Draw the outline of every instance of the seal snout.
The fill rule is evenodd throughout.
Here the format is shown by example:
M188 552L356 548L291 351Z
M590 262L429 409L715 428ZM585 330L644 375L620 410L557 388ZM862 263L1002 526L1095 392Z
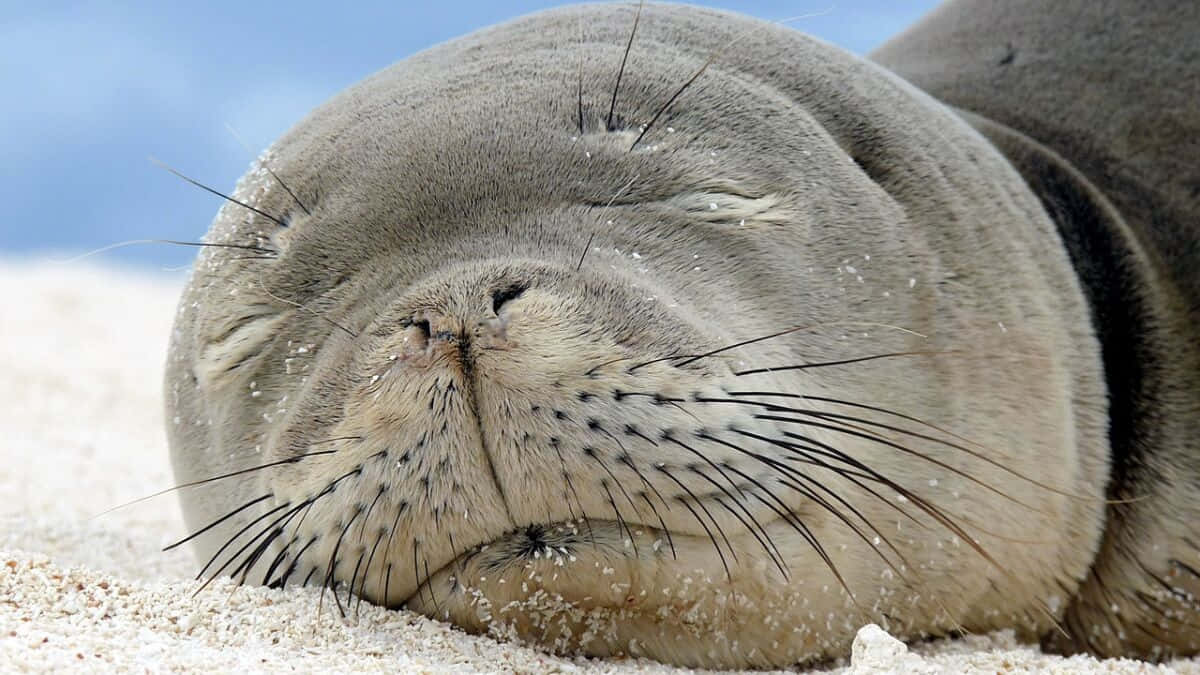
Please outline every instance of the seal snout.
M413 363L416 358L442 356L465 362L471 360L473 348L484 349L506 349L509 345L509 328L515 314L511 309L512 302L522 296L528 287L522 284L506 284L497 286L490 296L490 309L471 311L458 308L461 298L446 297L441 304L458 309L420 309L400 321L400 341L404 360Z

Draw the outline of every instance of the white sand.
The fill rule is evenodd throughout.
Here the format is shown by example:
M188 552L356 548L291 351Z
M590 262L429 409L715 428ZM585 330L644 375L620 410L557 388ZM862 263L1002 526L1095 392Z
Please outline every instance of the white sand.
M185 534L174 495L160 497L96 517L107 509L172 485L163 431L159 380L180 280L84 265L35 264L0 260L0 432L0 671L165 671L169 670L272 671L503 671L676 672L652 662L568 660L466 634L415 615L363 606L357 618L339 619L327 602L319 616L316 589L269 590L216 584L193 597L195 566L188 551L160 552L161 546ZM849 672L981 672L1200 673L1200 660L1178 661L1166 667L1125 660L1063 659L1015 643L1009 634L937 642L909 650L875 627L861 630Z

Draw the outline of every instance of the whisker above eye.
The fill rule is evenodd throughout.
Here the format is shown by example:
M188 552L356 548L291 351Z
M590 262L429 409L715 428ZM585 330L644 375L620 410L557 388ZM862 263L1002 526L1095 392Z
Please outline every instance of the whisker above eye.
M644 0L640 0L635 15L633 25L626 45L624 51L614 86L609 109L606 120L606 130L610 132L614 130L613 125L613 120L618 93L622 78L624 74L627 61L638 27L644 5Z
M186 241L167 239L152 239L138 239L119 242L96 248L66 259L52 259L47 262L54 264L64 265L74 263L93 256L110 251L131 246L150 244L159 244L202 248L237 249L262 254L258 256L246 256L235 259L274 260L279 252L272 249L261 246L250 244L216 243Z
M279 217L274 216L246 203L212 188L196 180L191 178L166 164L152 157L151 156L150 161L160 167L192 185L261 216L282 227L288 227L288 223Z
M288 185L284 182L268 164L264 159L260 164L269 174L288 194L302 211L307 215L311 215L311 212ZM239 144L245 149L247 153L253 155L253 152L231 125L226 124L226 128Z

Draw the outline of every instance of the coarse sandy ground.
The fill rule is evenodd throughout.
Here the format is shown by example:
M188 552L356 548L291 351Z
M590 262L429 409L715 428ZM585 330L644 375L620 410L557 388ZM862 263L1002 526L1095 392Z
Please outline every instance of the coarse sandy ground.
M0 259L0 513L0 671L291 671L680 672L652 662L568 660L461 632L413 614L363 606L356 618L342 619L327 604L319 614L316 589L265 590L217 583L195 596L194 563L187 551L160 552L163 545L185 535L175 496L166 495L100 515L108 509L172 486L162 422L161 371L181 276L135 272L86 263L61 264ZM1200 673L1200 660L1179 661L1163 666L1131 661L1047 656L1004 633L930 643L908 649L875 627L861 630L847 672L973 672Z

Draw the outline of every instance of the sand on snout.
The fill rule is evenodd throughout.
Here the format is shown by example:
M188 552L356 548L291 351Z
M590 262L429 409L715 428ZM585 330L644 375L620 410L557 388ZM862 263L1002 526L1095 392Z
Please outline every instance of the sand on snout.
M103 514L107 509L150 495L173 485L165 441L161 386L163 363L183 274L128 270L95 263L59 263L0 259L0 548L0 671L47 671L436 672L684 672L649 661L564 659L519 646L471 635L411 613L385 610L364 604L343 619L315 588L263 589L218 581L197 594L196 564L186 547L164 553L163 546L186 535L175 496L169 493ZM873 625L860 629L851 659L837 670L855 673L1128 673L1177 672L1200 673L1200 659L1166 664L1045 655L1004 632L908 647Z

